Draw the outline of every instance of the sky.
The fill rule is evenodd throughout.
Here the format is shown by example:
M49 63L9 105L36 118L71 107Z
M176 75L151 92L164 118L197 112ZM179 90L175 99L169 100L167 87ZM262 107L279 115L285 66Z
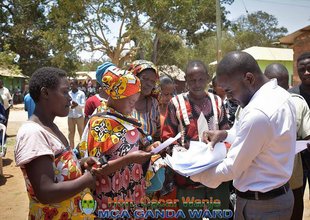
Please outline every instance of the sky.
M310 25L310 0L234 0L234 3L231 5L224 5L227 11L230 11L230 14L227 15L228 20L233 20L237 19L240 15L246 15L248 10L248 13L252 13L260 10L268 13L275 16L278 20L280 26L286 27L288 30L288 34L292 33L306 26Z
M226 10L230 12L227 16L228 20L236 20L239 16L244 15L248 13L252 13L260 10L268 13L269 14L273 15L277 18L279 23L279 27L283 26L288 29L288 34L292 33L306 26L310 25L310 0L234 0L234 3L231 5L224 5ZM84 60L95 60L101 57L102 53L91 53L83 51L78 55ZM114 37L110 36L111 42L115 41ZM117 32L113 34L117 36ZM111 28L112 31L115 28Z

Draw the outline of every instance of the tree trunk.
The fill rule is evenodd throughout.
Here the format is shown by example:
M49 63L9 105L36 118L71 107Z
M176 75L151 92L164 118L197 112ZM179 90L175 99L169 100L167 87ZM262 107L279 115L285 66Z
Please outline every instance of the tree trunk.
M151 58L153 63L156 64L157 62L158 53L159 43L159 38L158 33L156 33L155 38L153 42L153 47L152 58Z

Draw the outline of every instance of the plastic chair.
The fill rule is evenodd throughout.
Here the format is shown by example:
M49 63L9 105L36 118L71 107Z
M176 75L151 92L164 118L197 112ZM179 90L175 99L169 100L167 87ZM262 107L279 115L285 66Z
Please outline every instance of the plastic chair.
M0 123L0 133L2 130L2 139L0 145L0 175L3 175L3 167L2 156L3 158L6 154L5 138L6 132L6 126Z

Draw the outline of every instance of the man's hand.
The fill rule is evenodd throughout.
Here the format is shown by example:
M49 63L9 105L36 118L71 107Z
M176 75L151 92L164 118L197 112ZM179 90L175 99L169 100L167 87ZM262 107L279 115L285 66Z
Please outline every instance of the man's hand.
M72 109L78 106L78 103L72 100L71 103L71 109Z
M213 148L217 143L222 141L226 139L227 135L227 132L224 130L215 130L213 131L204 131L203 136L203 137L202 141L208 144L208 142L211 146Z

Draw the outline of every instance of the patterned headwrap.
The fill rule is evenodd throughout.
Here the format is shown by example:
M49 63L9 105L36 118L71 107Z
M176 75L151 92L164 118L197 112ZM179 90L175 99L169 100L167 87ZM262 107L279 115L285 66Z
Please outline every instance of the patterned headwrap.
M154 63L151 62L146 60L137 60L133 62L129 65L128 71L130 71L136 75L137 75L143 71L147 69L153 69L155 72L156 76L156 80L154 89L152 91L151 96L152 96L158 99L158 97L160 93L160 86L159 75L158 70Z
M105 62L105 63L99 66L98 67L96 71L96 77L97 81L102 87L109 96L113 99L122 99L138 93L141 89L140 79L130 72L125 70L122 70L117 67L112 63L108 62Z

